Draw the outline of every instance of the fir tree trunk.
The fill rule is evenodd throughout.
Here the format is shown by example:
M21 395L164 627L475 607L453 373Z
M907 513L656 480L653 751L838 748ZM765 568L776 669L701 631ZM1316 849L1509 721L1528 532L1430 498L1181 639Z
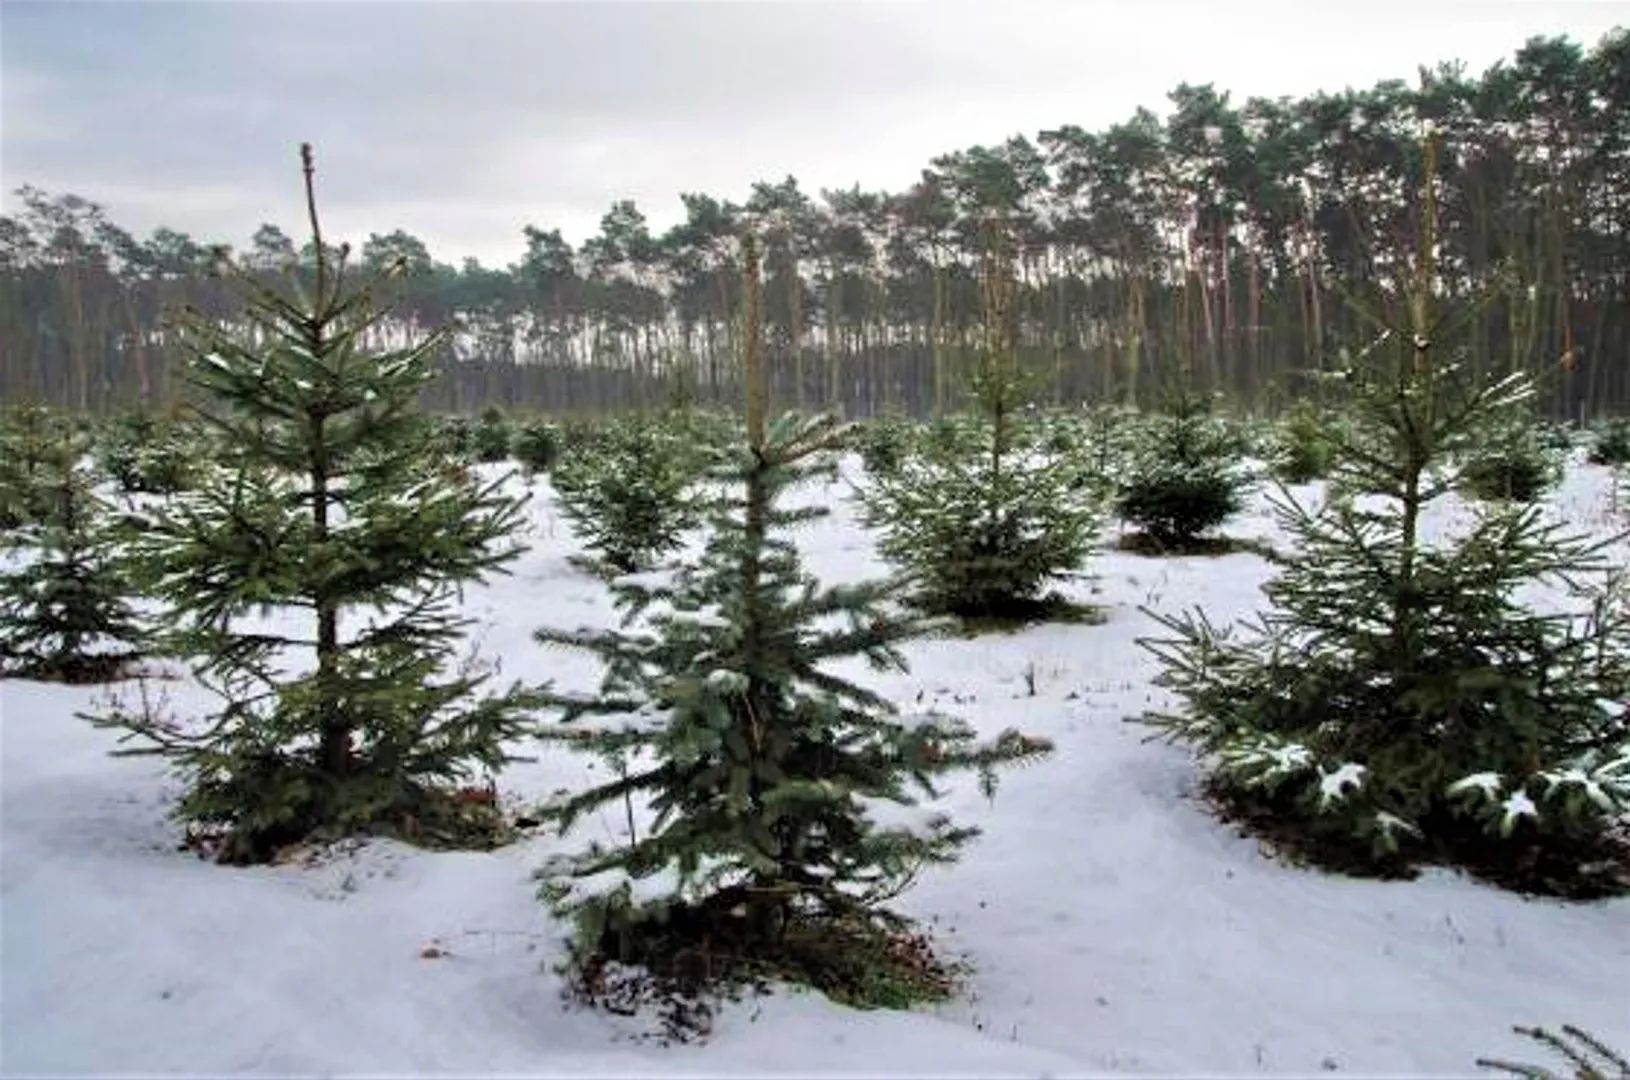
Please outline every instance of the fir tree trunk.
M344 776L350 765L350 729L336 708L331 689L339 656L337 606L323 590L313 599L318 625L316 653L320 708L320 754L323 770L332 776ZM325 357L330 350L323 331L329 317L325 250L315 203L314 167L310 146L302 144L301 154L316 263L316 309L308 323L307 346L311 357ZM314 410L308 414L310 469L314 545L322 552L329 538L329 457L323 416Z
M1395 662L1400 667L1413 655L1418 606L1415 582L1415 562L1421 506L1420 476L1424 465L1417 456L1415 447L1411 447L1402 499L1401 540L1397 578L1395 586L1395 606L1392 633Z
M749 235L743 238L743 323L744 347L743 376L746 394L745 404L749 443L755 451L761 451L765 445L766 427L767 391L761 351L759 259L755 238Z
M317 634L316 657L320 699L323 703L321 717L321 758L323 770L333 776L343 776L349 768L351 733L345 720L334 707L331 688L339 655L337 606L325 597L316 598ZM311 472L313 503L312 508L314 541L320 551L329 539L329 481L322 419L313 417L310 426L314 451ZM320 338L313 342L314 348L320 344Z
M932 274L932 345L934 400L934 414L936 418L943 416L945 411L946 383L944 367L944 322L945 300L943 269L936 260Z
M793 371L796 384L794 400L799 411L805 410L807 397L805 365L802 344L803 330L802 287L796 254L790 252L788 276L789 341L793 362Z
M742 242L743 266L742 328L744 347L743 379L748 438L755 460L746 482L744 553L742 564L743 626L743 665L750 677L736 720L746 728L742 733L751 756L756 760L764 746L761 718L772 717L775 688L764 684L756 673L766 670L762 555L768 534L771 493L765 477L767 382L761 355L759 256L754 236L747 235ZM779 874L758 874L748 899L749 932L761 940L777 936L780 916ZM748 797L756 805L761 781L752 762L739 762L736 766L749 769Z
M838 340L838 322L841 299L841 287L836 266L832 264L830 271L828 294L826 301L826 339L828 378L827 399L828 407L842 412L839 365Z

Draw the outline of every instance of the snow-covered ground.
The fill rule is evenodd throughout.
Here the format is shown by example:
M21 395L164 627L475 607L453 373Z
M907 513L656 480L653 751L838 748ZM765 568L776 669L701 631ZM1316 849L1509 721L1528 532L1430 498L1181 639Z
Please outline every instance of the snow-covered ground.
M986 830L957 866L927 875L899 905L930 924L943 951L964 955L976 969L957 1001L914 1013L858 1012L788 989L728 1007L705 1045L662 1046L636 1037L649 1023L565 1006L556 973L563 931L537 903L532 873L549 854L581 843L542 834L495 853L431 853L386 840L346 845L289 865L224 869L177 849L177 828L166 818L176 784L153 758L111 758L117 737L74 717L107 691L12 681L0 684L0 1070L9 1075L50 1073L877 1074L1323 1073L1468 1075L1477 1056L1535 1057L1512 1023L1578 1024L1622 1048L1630 1045L1630 899L1579 905L1520 897L1438 870L1409 883L1351 880L1281 865L1195 802L1196 764L1125 719L1161 702L1151 659L1134 642L1155 626L1139 609L1202 605L1220 622L1257 608L1270 567L1256 555L1154 559L1114 551L1112 529L1088 572L1065 591L1103 607L1107 621L914 644L909 675L861 677L903 703L919 700L962 715L990 734L1011 725L1057 742L1049 760L1007 774L993 803L966 784L945 797L952 814ZM542 481L533 489L531 549L506 576L467 594L483 657L501 662L502 676L588 689L599 677L593 660L532 643L535 626L606 625L615 618L604 588L566 563L575 546ZM811 568L828 581L866 577L882 569L839 484L809 493L837 511L801 536ZM1576 463L1548 508L1581 529L1612 532L1607 471ZM500 777L507 798L536 799L581 782L593 763L552 747ZM1260 496L1228 533L1284 542ZM179 714L208 700L184 677L149 683ZM1435 519L1439 529L1466 511L1453 504Z

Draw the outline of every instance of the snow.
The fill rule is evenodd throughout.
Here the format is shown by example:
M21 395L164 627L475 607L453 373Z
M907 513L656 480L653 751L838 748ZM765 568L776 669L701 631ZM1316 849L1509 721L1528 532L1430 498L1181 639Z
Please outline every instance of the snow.
M1503 777L1499 773L1488 771L1469 775L1448 786L1448 793L1453 794L1474 790L1479 791L1485 799L1491 800L1496 798L1504 783Z
M1533 818L1538 816L1537 807L1525 791L1515 791L1502 802L1503 813L1501 827L1508 832L1515 826L1517 820L1524 817Z
M1349 790L1356 790L1361 787L1367 770L1363 765L1353 762L1346 762L1333 771L1322 773L1319 784L1321 807L1345 798Z
M723 695L744 693L748 689L749 679L745 674L722 668L711 670L705 680L707 688L713 693Z
M1372 819L1379 835L1389 838L1396 839L1397 833L1420 835L1420 830L1412 823L1387 811L1378 811Z
M1541 776L1551 790L1572 786L1578 787L1590 801L1603 810L1611 812L1614 807L1614 803L1602 786L1581 770L1574 767L1559 773L1542 773Z
M1153 559L1115 550L1112 526L1092 562L1064 591L1103 610L1102 624L1052 624L976 638L948 636L909 645L910 673L870 672L862 659L839 669L907 708L961 716L987 736L1011 725L1056 742L1050 758L1007 773L993 802L967 777L923 807L985 830L957 866L927 872L897 905L929 926L943 952L968 958L975 972L954 1002L913 1012L857 1012L790 989L726 1007L706 1044L666 1047L636 1038L650 1022L565 1007L558 973L566 930L537 900L534 872L551 857L622 831L622 807L587 817L569 838L539 834L495 853L426 852L385 840L342 845L284 865L220 868L177 849L177 830L165 817L177 787L155 758L113 758L117 737L74 717L106 697L106 689L0 682L0 1073L695 1075L1472 1074L1477 1056L1535 1057L1511 1024L1579 1025L1623 1049L1630 1046L1630 899L1578 904L1521 897L1436 869L1411 882L1354 880L1281 864L1207 813L1195 798L1196 763L1125 718L1172 702L1150 683L1156 664L1134 641L1156 628L1138 605L1169 613L1201 604L1219 627L1259 609L1271 568L1255 554ZM566 562L577 549L542 479L529 506L532 547L507 576L465 592L482 655L511 679L552 679L558 692L593 690L600 675L593 657L532 642L537 625L611 627L620 619L604 586ZM857 581L885 570L838 482L806 493L837 511L798 535L812 570L828 582ZM506 800L534 802L605 776L606 763L556 747L524 746L530 758L499 777ZM1606 470L1575 464L1546 512L1606 536L1615 531ZM191 678L177 671L148 685L182 715L210 700ZM1260 493L1229 534L1284 543ZM1437 531L1464 524L1466 509L1451 499L1427 521ZM1327 779L1339 791L1359 778L1339 770Z

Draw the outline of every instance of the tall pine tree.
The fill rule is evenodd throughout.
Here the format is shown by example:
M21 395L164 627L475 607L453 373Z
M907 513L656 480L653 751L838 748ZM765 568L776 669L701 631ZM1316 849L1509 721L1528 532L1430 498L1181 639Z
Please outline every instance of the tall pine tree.
M310 147L301 148L315 263L305 280L292 271L283 291L243 278L246 329L189 318L189 380L208 399L201 412L234 453L210 483L154 512L139 548L154 590L169 606L169 648L193 660L198 677L222 697L223 708L194 729L121 708L100 719L150 742L142 751L171 756L190 782L178 812L185 820L224 831L223 859L263 858L277 845L309 836L384 826L425 839L451 839L462 825L446 785L505 761L504 740L524 731L526 696L518 690L470 700L484 678L469 663L449 672L468 621L456 613L457 590L512 559L519 506L493 483L482 488L444 465L431 422L416 410L416 395L434 376L441 335L401 349L375 352L365 342L382 315L375 295L385 276L349 282L345 250L325 247L317 214Z

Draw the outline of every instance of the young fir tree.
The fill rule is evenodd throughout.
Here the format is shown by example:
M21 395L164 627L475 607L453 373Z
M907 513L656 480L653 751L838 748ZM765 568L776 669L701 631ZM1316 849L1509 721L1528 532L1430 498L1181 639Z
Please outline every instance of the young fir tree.
M1335 445L1327 430L1338 420L1311 401L1298 401L1279 424L1273 452L1272 470L1275 478L1286 484L1302 484L1324 478L1329 472L1335 453Z
M1613 466L1619 466L1630 462L1630 420L1619 418L1602 423L1592 434L1588 456L1590 463Z
M494 463L504 461L510 457L513 438L512 426L497 407L488 407L482 414L479 421L470 432L470 447L476 460L485 463Z
M475 425L469 417L460 415L438 417L434 422L438 444L445 456L465 462L474 456L474 439Z
M705 973L725 978L769 974L810 982L836 997L864 1004L886 1003L891 988L909 998L944 992L898 948L902 920L882 908L923 866L949 861L976 832L936 814L919 823L894 823L886 809L934 792L933 778L957 769L976 769L990 791L996 766L1045 753L1048 744L1010 731L983 745L962 722L935 715L901 717L885 698L830 672L830 663L857 656L879 669L904 669L899 646L935 625L897 610L893 581L823 587L802 568L796 548L782 533L827 513L821 506L786 506L788 493L814 475L831 475L846 432L831 418L765 420L764 377L757 357L757 263L750 238L746 247L747 435L714 469L722 491L709 508L705 550L666 584L621 581L612 586L631 621L643 614L643 630L539 632L540 641L592 650L607 664L599 694L556 698L566 721L553 738L612 761L616 778L559 802L553 811L564 829L600 807L622 804L628 835L551 865L544 895L576 925L575 964L588 989L606 960L639 963L661 979ZM651 816L635 820L635 797Z
M1100 517L1093 487L1080 484L1080 469L1070 455L1048 450L1043 432L1020 416L1027 382L1017 367L1015 285L1001 230L993 228L984 271L985 344L970 388L984 415L964 423L939 423L918 453L905 458L895 470L876 474L861 500L865 524L882 529L881 551L914 579L917 602L932 613L1003 619L1043 616L1053 607L1041 594L1050 581L1081 566Z
M1484 436L1476 447L1471 448L1460 466L1459 485L1462 491L1474 498L1486 500L1504 500L1527 503L1535 502L1560 478L1561 469L1560 456L1546 444L1540 426L1531 414L1519 413L1492 422L1485 427Z
M1545 524L1536 508L1490 503L1465 533L1432 541L1422 529L1423 514L1454 487L1444 463L1477 441L1485 421L1524 400L1531 389L1518 375L1483 385L1470 375L1454 334L1464 323L1436 314L1430 226L1404 299L1392 313L1366 313L1380 328L1379 340L1347 374L1350 426L1340 432L1330 500L1311 511L1282 493L1279 513L1296 543L1267 592L1274 609L1240 631L1219 631L1201 614L1155 615L1171 635L1144 643L1164 661L1163 683L1175 691L1183 707L1147 719L1210 755L1212 791L1228 809L1311 856L1344 867L1396 872L1419 859L1449 859L1526 888L1581 894L1610 886L1611 869L1591 860L1613 848L1609 837L1630 806L1630 727L1626 721L1628 619L1624 602L1609 591L1584 615L1536 612L1517 599L1519 588L1544 579L1565 584L1601 566L1598 547Z
M60 457L65 441L72 438L71 426L41 406L23 405L8 409L0 419L0 530L11 530L37 519L42 505L42 493L47 490L49 477Z
M519 504L491 485L479 488L443 468L432 424L414 407L418 393L434 375L439 336L395 351L373 352L363 342L381 316L373 298L382 279L348 282L343 247L336 260L323 245L314 198L310 147L301 149L316 264L306 281L292 273L284 291L243 279L248 330L190 318L188 379L211 400L201 410L236 453L208 484L154 512L139 548L155 593L169 604L170 650L193 659L198 677L224 699L223 708L194 730L121 708L99 720L153 744L137 752L167 754L189 780L178 816L224 835L220 856L227 860L254 860L300 838L380 827L427 840L452 840L468 823L447 785L505 761L504 742L523 731L524 693L471 698L483 679L467 665L448 671L467 622L453 608L458 589L513 558Z
M54 460L39 463L27 501L31 513L5 542L10 564L0 569L0 669L8 676L76 682L95 682L114 678L137 653L143 632L126 597L132 587L118 550L121 539L79 462L84 446L70 437L59 444Z
M1076 486L1092 489L1106 505L1111 501L1118 485L1118 478L1131 467L1137 449L1140 415L1130 406L1108 404L1091 406L1064 428L1072 438L1069 450L1077 465Z
M515 459L521 463L529 475L547 471L554 466L560 455L562 438L560 430L555 424L540 419L519 425L511 442L510 452Z
M1164 410L1146 420L1127 478L1123 481L1116 501L1119 514L1164 550L1193 547L1202 534L1224 523L1241 508L1250 481L1243 469L1243 449L1237 436L1213 411L1212 399L1182 388L1169 396Z
M868 474L875 476L895 473L912 450L915 432L909 420L896 415L884 415L859 428L856 440L863 466Z
M1538 442L1545 451L1560 461L1566 460L1573 450L1576 442L1576 435L1574 427L1566 421L1550 421L1536 417L1535 424Z
M94 449L98 467L127 494L147 493L170 494L191 486L199 475L202 450L181 426L172 421L165 421L144 410L114 420L105 430Z
M655 558L679 547L683 533L697 522L697 507L693 492L704 466L704 451L684 432L662 422L640 417L617 419L557 463L552 479L561 508L583 541L613 573L626 573L647 568Z

